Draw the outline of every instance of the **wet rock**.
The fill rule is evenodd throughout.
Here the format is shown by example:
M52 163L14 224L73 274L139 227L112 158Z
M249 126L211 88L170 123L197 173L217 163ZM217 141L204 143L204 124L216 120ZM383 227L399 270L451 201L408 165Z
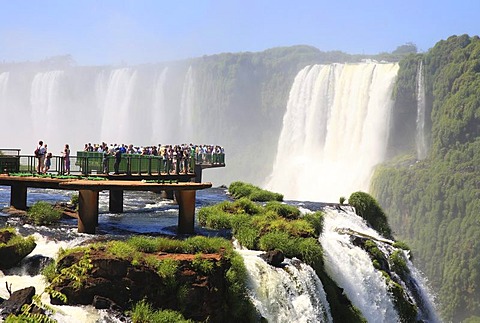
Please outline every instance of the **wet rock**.
M43 268L44 268L55 260L51 258L41 255L34 255L34 256L26 258L21 262L22 268L25 274L29 275L30 276L35 276L40 274Z
M100 295L95 295L93 299L92 305L97 309L109 309L115 306L115 303L111 300L105 297L99 296Z
M1 310L0 314L4 319L10 314L17 315L21 313L21 309L23 305L32 303L32 299L35 294L35 287L28 287L23 289L13 292L8 300L5 300L0 306Z
M281 250L275 249L276 250L269 251L263 254L259 255L259 256L272 266L277 267L281 267L281 265L285 258L283 253Z
M20 263L21 260L25 258L28 254L32 252L36 245L37 244L33 244L33 248L26 250L19 250L16 245L9 245L11 246L6 245L0 248L0 269L5 270L3 269L8 269L13 267Z

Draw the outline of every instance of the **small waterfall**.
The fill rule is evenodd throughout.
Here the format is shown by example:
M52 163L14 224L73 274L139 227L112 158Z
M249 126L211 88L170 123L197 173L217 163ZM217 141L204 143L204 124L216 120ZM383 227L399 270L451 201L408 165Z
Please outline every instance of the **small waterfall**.
M324 250L325 266L327 272L337 283L344 291L350 300L362 313L368 322L398 322L399 318L390 297L385 283L385 279L380 272L373 267L372 262L367 253L359 247L354 246L351 242L348 235L342 234L337 231L339 229L349 228L369 235L376 238L381 239L376 231L368 227L364 221L353 212L338 212L331 210L327 210L324 220L324 231L320 239L322 245Z
M111 71L105 87L103 83L104 76L102 75L98 84L99 88L99 93L103 93L102 89L106 89L103 95L100 94L100 111L103 111L101 131L101 140L111 143L129 143L133 141L134 135L131 130L134 124L133 111L135 110L132 106L132 98L136 83L137 75L136 70L129 68L122 68Z
M351 301L362 313L368 322L399 322L399 317L394 305L390 292L387 288L386 280L379 270L375 269L367 252L353 243L351 239L351 234L372 239L387 258L397 249L392 246L392 241L386 239L379 235L376 231L369 227L363 219L355 214L354 210L344 208L341 211L327 208L324 220L324 231L320 239L324 250L325 266L327 272L345 292ZM407 278L403 280L397 274L392 273L396 282L402 286L408 297L418 308L417 319L427 322L439 322L434 306L431 295L426 288L423 278L409 260L407 252L403 251L410 273Z
M346 195L358 190L368 190L370 179L374 166L384 160L389 131L390 113L393 103L391 96L399 64L361 63L363 64L337 64L308 66L298 73L291 89L272 173L266 186L270 190L283 192L288 199L336 202L340 196Z
M92 306L65 306L51 305L49 295L44 292L41 299L43 303L53 307L58 312L52 317L60 323L79 322L97 322L100 315L98 311ZM19 290L31 286L35 287L36 294L40 295L47 286L42 275L30 276L26 275L23 269L20 266L17 271L4 275L0 270L0 286L11 285L12 291ZM68 249L75 246L88 238L79 238L69 241L55 241L47 239L45 236L35 233L34 235L37 245L31 254L26 258L38 255L54 258L60 248ZM5 288L0 288L0 297L8 300L9 294Z
M185 77L185 80L181 99L180 114L180 126L179 130L182 130L177 133L180 140L179 142L184 143L191 142L194 134L194 117L195 95L195 90L194 73L192 67L190 66Z
M35 138L37 137L42 138L45 133L61 124L62 109L59 103L61 90L60 89L61 79L64 75L64 71L50 71L48 72L40 73L36 74L32 81L30 98L31 106L31 114L33 121L33 127Z
M297 260L285 260L286 266L283 268L276 268L269 265L257 255L263 252L247 250L237 250L242 256L249 275L249 287L253 303L262 316L270 322L332 322L330 310L322 284L320 280L312 268L304 264Z
M423 61L420 61L417 71L417 75L416 79L417 85L416 84L417 96L417 107L416 130L416 141L417 159L422 160L426 158L427 152L427 145L425 135L425 118L426 110L425 87L424 89L425 81L424 76Z

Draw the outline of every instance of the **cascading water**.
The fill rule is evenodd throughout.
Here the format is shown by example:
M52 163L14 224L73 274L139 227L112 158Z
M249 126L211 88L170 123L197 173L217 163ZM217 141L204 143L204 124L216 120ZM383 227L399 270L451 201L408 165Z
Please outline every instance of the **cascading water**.
M100 111L103 111L103 115L101 131L101 138L108 142L129 143L132 139L132 133L130 130L130 126L133 122L132 118L130 114L132 110L132 96L136 83L137 72L129 68L115 69L109 75L107 86L104 96L100 95Z
M337 201L340 196L359 190L368 190L369 182L374 166L384 160L389 131L390 113L393 103L391 96L399 64L360 63L362 64L340 64L308 66L298 73L291 89L272 173L266 187L272 190L282 192L287 199L321 201Z
M193 115L193 109L195 105L195 86L192 67L189 67L188 71L186 75L182 95L180 113L180 128L182 131L178 132L179 138L181 138L182 142L190 142L193 134L193 130L192 128L194 124Z
M33 78L30 98L32 109L32 119L34 120L33 127L36 132L40 133L49 129L55 128L57 126L61 123L59 116L61 113L61 107L59 104L61 78L65 75L63 71L50 71L43 73L39 73Z
M367 252L353 243L351 237L351 233L373 239L381 251L388 256L395 250L391 245L392 241L387 240L379 235L376 231L370 228L363 219L355 214L353 210L345 208L341 210L327 209L324 220L324 230L320 239L324 251L325 267L326 271L344 291L346 295L361 312L368 322L399 322L399 316L392 300L392 293L388 290L386 281L381 272L374 267L371 259ZM426 289L419 273L413 266L409 260L407 263L410 273L407 283L401 282L411 300L418 308L417 318L427 322L438 322L431 298Z
M153 97L153 107L151 119L152 125L152 133L151 142L155 143L157 141L163 140L161 135L169 132L173 130L169 125L172 123L168 122L161 122L162 118L164 118L169 115L167 107L165 100L165 87L166 79L168 71L168 67L165 67L159 75L155 83ZM164 131L165 128L168 128L168 130Z
M417 93L417 107L416 130L416 141L417 159L422 160L426 158L427 152L427 145L425 135L425 114L426 104L424 84L425 84L423 64L423 61L420 61L417 71L416 81L417 83L416 87Z
M251 293L250 296L255 306L261 315L269 322L332 322L329 305L321 282L312 268L298 261L292 260L285 260L285 268L276 268L271 266L259 257L262 252L241 249L237 250L242 256L249 275L248 285Z

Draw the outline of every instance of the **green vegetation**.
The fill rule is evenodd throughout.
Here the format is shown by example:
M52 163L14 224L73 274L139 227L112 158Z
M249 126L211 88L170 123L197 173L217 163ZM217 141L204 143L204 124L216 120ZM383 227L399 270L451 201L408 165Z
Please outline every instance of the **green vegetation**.
M372 196L367 193L361 192L356 192L351 194L349 198L349 204L354 207L357 214L366 220L369 225L377 231L387 238L392 239L392 232L388 223L387 218L384 212L376 200Z
M73 282L73 288L81 288L92 268L90 254L95 251L103 251L117 258L130 261L132 265L153 268L162 279L163 285L159 288L163 294L177 295L177 305L185 303L185 296L188 291L188 287L179 283L178 278L180 267L180 262L171 258L160 259L157 254L160 252L192 254L196 255L190 265L197 271L207 275L213 272L219 264L202 256L202 254L211 253L221 254L223 260L230 264L225 276L227 283L227 295L222 310L228 311L231 318L245 320L256 313L246 294L247 273L240 255L235 252L230 242L222 238L209 238L201 236L190 237L184 240L159 237L155 238L143 236L134 236L125 241L110 241L106 243L97 243L65 250L60 250L56 263L45 268L42 273L50 284L47 290L53 297L55 292L52 287L56 284L65 280ZM145 301L132 310L132 320L140 322L146 318L163 318L159 321L178 318L172 311L153 311ZM70 264L63 268L59 268L62 259L72 254L84 254L78 263Z
M242 245L250 249L269 251L269 250L280 249L289 258L297 257L318 270L323 270L323 252L318 240L320 234L322 230L323 216L321 212L312 213L302 217L299 210L295 207L277 202L269 202L263 207L258 205L244 198L233 202L225 202L212 206L202 208L198 214L199 222L204 226L214 229L231 229L234 235Z
M480 38L461 35L448 38L437 43L433 48L423 55L410 55L400 62L400 69L396 87L396 104L393 112L395 121L391 145L395 154L400 156L377 168L372 184L372 193L389 215L389 222L398 237L409 244L415 252L416 264L428 277L433 288L438 294L439 308L445 321L459 322L477 316L480 310L480 235L478 223L480 209L480 122ZM431 148L426 160L418 161L414 158L416 105L416 72L421 60L425 70L427 114L426 129L431 130L427 137ZM403 129L401 123L408 124Z
M8 227L0 229L0 233L8 232L12 234L11 238L5 243L0 242L0 248L6 246L15 246L16 253L21 254L27 255L36 247L35 239L32 235L25 238L22 236L17 234L15 228Z
M129 313L133 323L189 323L194 321L185 319L181 313L171 310L157 310L153 309L151 305L144 300L136 304L133 308Z
M253 201L263 202L270 201L283 201L283 195L278 193L271 192L260 188L251 184L236 181L231 183L229 187L229 191L232 196L237 199L244 197L249 199Z
M50 204L43 201L39 201L29 208L27 212L27 216L34 224L39 225L49 225L53 223L58 221L61 217L61 211L57 210Z

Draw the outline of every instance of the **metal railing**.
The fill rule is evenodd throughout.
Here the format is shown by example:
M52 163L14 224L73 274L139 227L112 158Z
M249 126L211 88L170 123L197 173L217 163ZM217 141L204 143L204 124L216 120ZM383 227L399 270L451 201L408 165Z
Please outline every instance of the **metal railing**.
M118 166L118 173L130 175L147 175L151 176L163 174L195 174L195 165L208 166L224 166L225 162L225 154L197 154L194 158L182 159L165 159L160 156L129 154L122 154L121 160ZM77 152L77 156L70 156L70 171L65 170L65 158L61 156L52 156L50 168L46 172L46 174L64 175L81 175L86 176L102 174L106 175L115 172L115 156L104 157L102 153L94 152ZM20 150L13 149L10 151L15 151L17 155L0 155L0 173L38 173L38 167L39 159L32 155L19 155Z

